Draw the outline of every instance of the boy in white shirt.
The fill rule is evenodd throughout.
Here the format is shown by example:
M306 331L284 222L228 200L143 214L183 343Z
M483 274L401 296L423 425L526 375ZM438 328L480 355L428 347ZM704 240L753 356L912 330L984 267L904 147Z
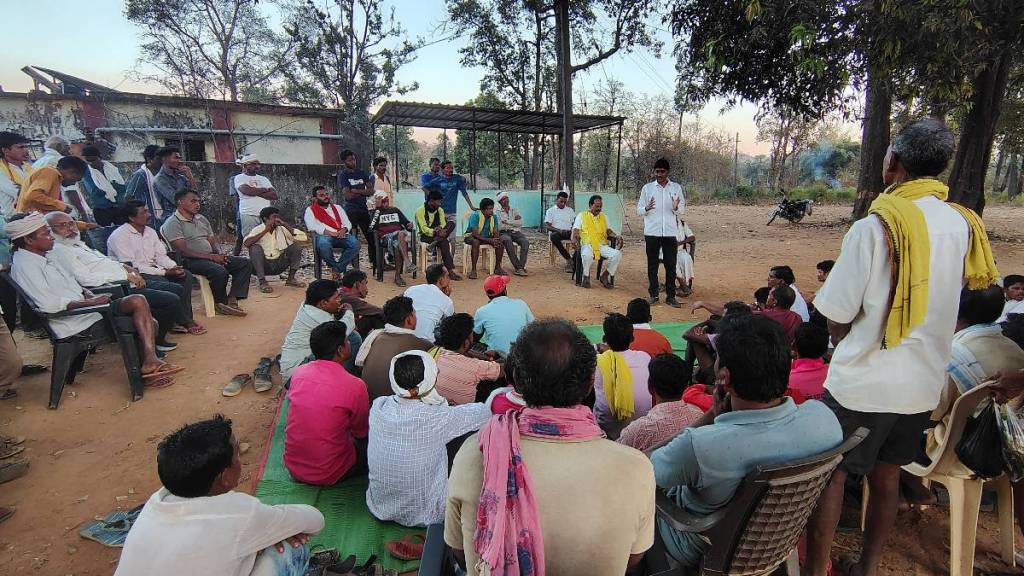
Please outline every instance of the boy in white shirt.
M115 576L168 576L184 574L303 576L309 564L309 551L305 544L311 536L324 528L324 517L316 508L306 505L265 505L252 496L234 491L242 474L238 443L232 432L231 421L218 414L212 419L187 425L168 436L159 444L157 458L158 474L163 485L147 502L127 537Z

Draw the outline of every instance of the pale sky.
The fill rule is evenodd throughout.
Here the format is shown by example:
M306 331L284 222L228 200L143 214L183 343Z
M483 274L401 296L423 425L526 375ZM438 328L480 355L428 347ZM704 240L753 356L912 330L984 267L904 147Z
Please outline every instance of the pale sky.
M32 88L31 79L19 69L30 64L54 69L124 91L159 92L161 87L141 84L128 78L129 72L136 68L140 42L136 27L124 19L124 0L95 0L86 4L64 0L33 0L30 8L5 11L5 56L0 67L0 85L5 91L24 92ZM420 88L395 99L460 105L478 94L482 68L460 68L458 49L467 41L463 36L420 49L417 59L399 71L398 76L402 83L418 82ZM660 59L645 51L631 54L619 53L591 71L575 75L575 86L588 87L606 75L624 82L629 90L638 93L671 95L675 80L672 38L660 21L650 30L666 43ZM722 102L712 102L700 114L701 124L740 134L740 153L757 154L768 152L768 144L755 142L754 106L746 103L721 114ZM415 2L387 3L401 6L397 15L410 36L431 39L429 35L443 19L444 0L424 0ZM45 13L47 35L39 35L39 17ZM426 132L417 132L420 139L428 136Z

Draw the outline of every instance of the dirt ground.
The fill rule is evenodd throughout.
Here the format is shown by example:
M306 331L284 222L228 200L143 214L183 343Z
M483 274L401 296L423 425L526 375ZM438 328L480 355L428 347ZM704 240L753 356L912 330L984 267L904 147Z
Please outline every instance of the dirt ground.
M159 439L184 423L222 412L234 421L236 437L252 446L242 458L244 470L240 490L251 491L276 403L273 393L258 395L250 387L234 398L224 398L219 390L234 374L252 371L262 356L275 356L303 295L274 281L278 297L270 298L254 290L245 305L250 314L247 318L197 318L210 329L205 336L177 336L180 346L168 358L189 368L172 387L151 391L139 402L129 403L125 374L115 346L106 346L88 361L87 370L64 394L59 410L46 409L50 374L23 378L18 384L20 397L0 404L0 434L25 436L31 470L27 476L0 486L0 505L16 505L17 515L0 526L0 572L5 574L106 575L113 573L120 552L80 538L76 531L81 522L141 503L159 486L154 455ZM767 206L699 205L691 207L689 221L697 237L695 298L718 302L734 299L750 300L753 290L764 284L770 264L788 264L795 269L797 284L806 295L816 291L815 262L836 257L850 210L848 206L820 206L802 224L776 223L766 228ZM581 323L598 323L607 311L623 311L628 300L646 294L641 224L634 216L628 223L626 253L613 290L575 288L561 268L547 262L547 242L538 238L531 251L529 278L514 278L509 294L526 299L537 317L560 316ZM882 564L884 574L948 574L948 514L945 508L932 508L923 513L902 514ZM991 207L985 213L1002 273L1024 272L1023 208ZM995 554L997 533L994 515L983 511L976 558L979 565L1000 570ZM485 301L480 280L455 282L456 308L471 313ZM25 339L20 329L15 335L25 362L50 364L49 344ZM678 310L662 305L654 308L654 321L678 321L693 318L688 307ZM379 304L399 292L388 276L385 283L371 282L370 300ZM859 537L852 533L839 536L837 549L859 549Z

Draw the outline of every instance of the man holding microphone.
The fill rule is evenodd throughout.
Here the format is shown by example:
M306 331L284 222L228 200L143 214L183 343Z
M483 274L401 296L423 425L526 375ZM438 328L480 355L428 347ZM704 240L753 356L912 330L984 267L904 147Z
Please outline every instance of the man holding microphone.
M680 304L675 297L675 270L677 254L676 232L677 220L676 214L685 209L685 201L682 188L679 184L668 179L670 167L666 158L659 158L654 164L655 180L646 184L641 190L637 206L638 215L644 219L644 232L646 249L649 290L648 302L653 305L659 301L659 285L658 276L659 256L665 270L665 278L666 304L678 308Z

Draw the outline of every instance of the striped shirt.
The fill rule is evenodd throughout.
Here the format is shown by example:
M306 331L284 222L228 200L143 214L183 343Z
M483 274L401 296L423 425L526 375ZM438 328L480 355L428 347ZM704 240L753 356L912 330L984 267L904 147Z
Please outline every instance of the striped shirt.
M435 389L453 405L469 404L475 402L477 386L483 380L496 380L501 372L501 367L499 363L469 357L446 349L441 349L437 357L438 375Z
M698 407L681 400L656 404L650 409L647 414L635 420L623 429L617 441L622 444L644 451L676 436L685 428L694 424L704 415Z

